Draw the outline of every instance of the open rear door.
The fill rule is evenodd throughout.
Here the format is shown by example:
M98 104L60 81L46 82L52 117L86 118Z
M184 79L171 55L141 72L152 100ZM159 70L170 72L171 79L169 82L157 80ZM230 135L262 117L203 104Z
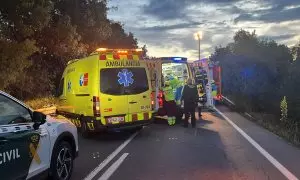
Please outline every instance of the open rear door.
M152 94L152 99L153 103L152 103L154 107L153 110L156 111L159 109L159 102L158 100L159 92L161 89L162 79L161 81L162 75L161 61L154 61L148 60L150 61L145 61L147 65L148 70L151 84Z

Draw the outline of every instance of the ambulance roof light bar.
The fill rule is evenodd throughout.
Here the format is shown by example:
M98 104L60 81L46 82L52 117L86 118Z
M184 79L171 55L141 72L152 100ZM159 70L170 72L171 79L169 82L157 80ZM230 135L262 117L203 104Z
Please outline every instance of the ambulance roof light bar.
M95 52L99 52L112 51L116 51L121 53L130 52L135 52L133 51L137 52L141 52L144 50L140 49L136 48L138 49L113 49L103 48L99 48L95 50L97 51Z

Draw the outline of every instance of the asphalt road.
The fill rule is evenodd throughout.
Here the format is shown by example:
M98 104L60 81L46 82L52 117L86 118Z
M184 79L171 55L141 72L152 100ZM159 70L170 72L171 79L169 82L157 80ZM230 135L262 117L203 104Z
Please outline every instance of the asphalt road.
M294 147L278 137L253 123L247 120L242 116L222 106L217 107L231 122L235 124L246 134L262 148L267 152L262 154L262 150L252 144L230 123L219 114L214 112L207 112L203 113L203 120L197 121L197 128L184 128L179 125L170 127L165 124L154 124L143 129L137 132L122 132L98 134L89 139L79 138L80 154L76 160L72 179L76 180L81 179L139 180L190 180L209 179L213 180L222 179L256 179L260 180L269 179L273 180L300 177L300 150Z

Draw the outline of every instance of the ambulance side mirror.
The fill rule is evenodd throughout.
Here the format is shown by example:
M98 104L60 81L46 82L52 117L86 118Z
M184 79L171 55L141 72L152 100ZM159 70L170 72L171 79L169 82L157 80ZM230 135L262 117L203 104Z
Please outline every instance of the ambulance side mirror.
M34 123L33 127L36 131L38 129L40 125L44 124L46 121L46 115L40 112L36 111L34 111L32 115L32 119Z

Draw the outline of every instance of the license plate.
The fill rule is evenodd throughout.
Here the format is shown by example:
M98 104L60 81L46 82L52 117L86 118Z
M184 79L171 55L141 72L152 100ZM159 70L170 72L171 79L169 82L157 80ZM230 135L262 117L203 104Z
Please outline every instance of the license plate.
M111 117L107 118L108 123L112 124L116 124L122 122L126 121L125 120L125 118L123 117Z

